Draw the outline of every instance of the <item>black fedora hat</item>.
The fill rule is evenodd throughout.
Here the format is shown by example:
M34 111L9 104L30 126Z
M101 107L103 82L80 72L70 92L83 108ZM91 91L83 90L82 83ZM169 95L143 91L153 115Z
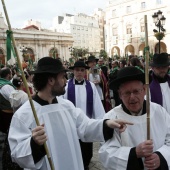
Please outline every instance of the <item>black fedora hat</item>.
M33 74L47 73L51 73L55 74L63 71L67 71L63 66L62 62L60 60L52 58L53 57L45 57L41 58L38 62L37 67L35 71L32 71Z
M89 69L91 67L86 66L84 62L79 60L80 61L77 61L73 64L75 65L68 68L70 69L74 69L76 67L84 67L85 69Z
M165 67L170 65L170 60L169 62L168 54L166 53L162 53L158 54L154 54L153 58L153 62L149 64L151 65L149 66L156 67Z
M95 58L95 56L91 55L87 58L89 59L84 63L88 64L88 62L94 61L98 62L99 59Z
M117 78L110 82L109 87L109 88L113 90L117 90L121 84L127 82L127 81L138 80L144 83L145 83L145 75L142 71L137 68L133 66L128 66L130 67L125 67L119 70L117 74Z

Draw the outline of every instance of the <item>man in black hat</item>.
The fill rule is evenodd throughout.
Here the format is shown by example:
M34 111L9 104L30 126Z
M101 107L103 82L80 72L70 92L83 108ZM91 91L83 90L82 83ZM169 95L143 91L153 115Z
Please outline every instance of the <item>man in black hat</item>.
M109 93L108 82L102 70L102 69L96 67L96 65L98 61L98 59L96 59L92 54L90 57L89 55L87 62L86 60L86 64L90 67L89 71L87 75L87 79L95 84L101 100L103 103L103 107L104 105L105 112L107 112L112 109L110 97Z
M155 103L150 102L150 133L151 139L147 141L147 126L146 105L146 101L144 100L145 92L145 76L143 72L136 67L130 66L131 67L126 67L118 71L117 78L110 83L110 88L117 90L122 101L122 104L116 107L109 112L103 117L106 119L124 119L128 121L131 121L135 124L132 126L127 126L126 132L120 133L115 130L113 138L109 140L100 148L99 153L99 157L104 167L108 170L143 170L147 169L154 170L154 169L161 170L169 170L170 166L170 116L168 112L161 106Z
M151 76L152 80L150 84L151 101L161 105L162 106L170 113L170 78L168 74L168 71L170 63L167 53L162 53L160 54L154 54L153 58L153 62L149 64L152 68L152 72Z
M66 77L65 69L60 60L49 57L44 57L39 60L35 71L34 72L33 83L38 93L33 98L33 103L41 126L36 126L35 118L34 118L31 107L29 102L24 103L15 113L12 119L10 127L8 140L10 145L11 155L13 161L18 163L22 168L47 170L51 169L48 162L43 144L47 141L48 149L56 170L84 170L79 142L79 139L88 142L104 140L113 135L113 132L111 128L118 127L120 131L125 130L125 121L99 120L89 119L82 110L77 108L68 100L63 99L57 96L63 95L65 92L66 80L65 75ZM111 132L110 136L106 133L107 129Z
M102 119L105 113L103 106L96 88L94 84L95 83L93 83L89 81L84 78L86 74L86 69L89 69L89 67L85 65L86 64L82 61L76 61L74 65L74 66L68 68L72 70L73 70L74 76L74 78L70 79L67 84L66 87L66 93L64 94L64 98L69 100L76 106L74 107L81 108L84 112L89 118L100 119ZM84 165L84 169L86 170L90 169L88 167L90 163L91 159L93 155L93 143L89 142L83 142L80 140L79 140L81 148L82 156Z

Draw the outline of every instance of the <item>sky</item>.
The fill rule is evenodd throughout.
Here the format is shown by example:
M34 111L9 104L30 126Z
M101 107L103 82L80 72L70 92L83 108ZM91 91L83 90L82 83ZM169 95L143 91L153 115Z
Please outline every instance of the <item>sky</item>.
M8 0L4 0L7 11L11 25L12 28L21 28L24 26L24 22L31 19L34 21L40 21L41 23L42 28L48 28L52 26L52 19L58 15L62 16L65 13L73 14L74 15L78 13L84 13L88 15L92 14L95 8L100 8L104 9L108 0L57 0ZM2 5L2 1L0 4L0 10L1 11L5 19L4 11Z

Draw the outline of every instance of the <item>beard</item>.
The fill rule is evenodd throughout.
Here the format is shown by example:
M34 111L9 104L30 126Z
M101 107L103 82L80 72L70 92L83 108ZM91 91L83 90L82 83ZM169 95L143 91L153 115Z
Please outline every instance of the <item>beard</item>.
M57 96L64 95L65 93L65 88L63 87L64 88L56 89L53 88L51 91L52 96L56 97Z

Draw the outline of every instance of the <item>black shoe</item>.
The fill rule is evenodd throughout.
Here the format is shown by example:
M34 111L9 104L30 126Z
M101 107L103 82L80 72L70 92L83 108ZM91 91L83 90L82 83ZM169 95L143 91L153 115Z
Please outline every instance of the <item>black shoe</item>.
M89 170L89 167L88 166L83 169L85 170Z

